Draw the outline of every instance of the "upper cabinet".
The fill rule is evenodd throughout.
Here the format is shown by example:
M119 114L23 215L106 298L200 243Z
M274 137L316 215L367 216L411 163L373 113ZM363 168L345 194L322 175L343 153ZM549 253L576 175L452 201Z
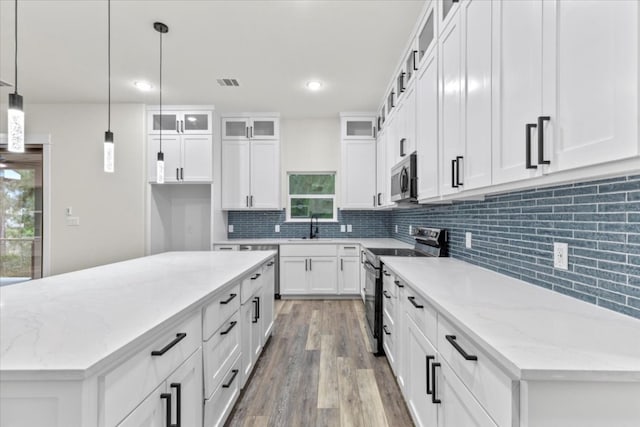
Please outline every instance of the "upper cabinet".
M222 119L222 139L234 139L238 140L243 139L270 140L275 140L279 139L279 117L258 117L243 116L239 117L226 117Z
M455 19L457 13L461 3L461 0L435 0L439 6L439 10L438 11L441 25L440 26L442 32L448 23ZM485 0L483 1L487 2L490 0Z
M365 139L371 139L376 137L376 118L370 114L366 116L342 116L341 121L341 136L343 140L356 139L360 140Z
M212 124L212 113L209 111L182 111L172 110L162 111L162 115L159 110L156 111L148 111L147 122L147 130L149 135L159 135L161 128L163 135L200 134L212 134L213 127Z
M366 116L352 116L341 114L342 139L341 144L341 194L340 209L372 209L376 207L375 195L376 191L376 141L374 137L377 133L376 128L376 117L372 115Z

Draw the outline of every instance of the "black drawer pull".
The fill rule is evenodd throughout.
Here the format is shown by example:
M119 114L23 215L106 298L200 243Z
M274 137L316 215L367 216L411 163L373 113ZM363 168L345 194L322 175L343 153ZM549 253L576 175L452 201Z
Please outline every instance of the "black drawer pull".
M229 333L235 326L237 323L237 321L234 321L230 322L230 326L226 329L227 330L221 331L220 335L225 335Z
M441 400L436 397L436 368L441 366L441 364L437 362L434 362L431 366L432 386L433 384L432 391L432 403L435 404L440 404Z
M424 308L424 306L416 303L415 301L415 297L411 296L409 296L408 299L412 304L415 308L422 309Z
M389 271L383 270L383 274L388 277L392 275L389 273L387 272Z
M385 334L387 335L391 335L391 332L388 331L387 326L388 325L384 325L383 328Z
M460 353L465 360L477 361L478 360L477 356L473 355L470 355L457 343L455 335L445 335L445 337L450 344Z
M550 164L550 161L544 159L544 134L543 127L545 121L550 121L550 116L540 116L537 121L538 133L538 164L546 164L546 165Z
M433 393L431 389L430 388L430 362L431 360L435 360L435 356L427 355L425 356L426 362L426 393L427 395L431 395Z
M537 127L537 125L535 124L526 124L526 133L525 137L526 145L526 169L537 169L537 166L532 164L531 161L531 131L532 129Z
M252 278L251 276L251 280L255 280L261 276L261 275L262 274L259 273L255 274Z
M385 289L383 292L383 294L386 298L390 299L391 297Z
M232 293L227 300L221 301L220 300L220 304L224 305L227 304L234 299L237 295L238 294Z
M456 159L452 159L451 162L451 187L454 188L458 188L458 186L456 183L456 163L457 163Z
M222 385L223 388L229 388L232 384L236 377L239 371L238 369L234 369L230 372L233 374L230 379L227 383Z
M404 288L404 285L400 283L400 281L399 280L395 280L394 282L396 286L400 288Z
M268 263L267 266L268 267L270 267L274 265L274 261L272 261Z
M185 333L176 333L176 338L160 350L155 350L151 352L152 357L153 356L162 356L179 342L187 336L187 334Z

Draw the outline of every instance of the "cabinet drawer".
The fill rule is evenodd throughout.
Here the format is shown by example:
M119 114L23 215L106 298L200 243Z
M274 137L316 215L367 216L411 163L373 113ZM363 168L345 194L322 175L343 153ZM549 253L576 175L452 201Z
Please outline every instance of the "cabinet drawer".
M383 305L383 312L389 317L391 321L396 322L397 318L397 297L391 293L390 286L384 281L383 288L383 293L382 297Z
M228 371L224 375L222 382L214 392L211 398L205 400L204 407L204 425L208 427L215 427L223 425L233 406L239 394L240 389L239 385L241 376L241 364L239 356L233 363Z
M396 343L397 339L395 335L396 335L397 331L396 325L385 313L383 316L383 347L387 358L395 374L397 360L396 357Z
M444 318L440 317L438 324L438 350L441 356L448 364L466 387L500 426L510 426L517 415L513 412L514 396L517 385L496 365L475 344ZM469 357L475 356L478 360L465 360L463 353L467 353Z
M303 244L291 245L280 245L280 256L283 257L289 256L304 257L327 256L337 256L337 246L334 244L311 244L301 243Z
M251 297L255 295L256 291L259 290L262 283L262 268L258 268L249 275L244 278L241 283L241 304L245 304Z
M237 284L227 290L216 295L213 300L204 308L203 321L203 340L208 340L215 331L220 328L223 322L239 309L240 305L240 284Z
M388 293L394 297L397 297L397 287L394 282L395 282L395 275L389 270L383 266L382 272L383 282L383 288L386 289Z
M437 313L434 307L428 303L424 298L408 286L406 286L405 297L402 302L402 305L408 316L410 316L415 322L421 332L434 344L437 342Z
M355 244L353 245L339 245L338 248L338 255L341 256L353 256L355 257L360 256L360 249L359 245Z
M115 425L127 415L139 403L163 381L201 345L201 317L199 312L176 326L169 327L149 345L130 357L115 369L104 375L104 386L102 396L102 406L104 410L104 425ZM152 352L162 352L162 355L152 355Z
M210 339L203 344L204 358L204 372L205 382L204 386L205 394L205 398L209 398L213 392L219 385L223 375L229 371L231 365L240 354L240 333L241 329L239 311L236 311L214 334Z
M227 244L215 244L213 247L215 252L216 251L236 251L239 249L239 245Z

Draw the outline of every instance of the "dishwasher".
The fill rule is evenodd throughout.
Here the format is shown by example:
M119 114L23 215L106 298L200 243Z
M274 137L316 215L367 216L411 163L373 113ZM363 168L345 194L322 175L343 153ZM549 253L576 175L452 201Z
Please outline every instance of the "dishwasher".
M264 244L260 245L240 245L239 248L240 251L264 251L271 250L276 251L275 264L275 299L280 299L280 291L279 260L279 245L269 245Z

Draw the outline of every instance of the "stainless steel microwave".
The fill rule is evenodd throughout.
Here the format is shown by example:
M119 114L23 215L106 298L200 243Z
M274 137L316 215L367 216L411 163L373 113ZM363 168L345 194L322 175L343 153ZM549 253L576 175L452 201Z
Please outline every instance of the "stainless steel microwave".
M417 156L414 151L412 154L408 155L391 169L391 201L396 202L413 202L417 201Z

